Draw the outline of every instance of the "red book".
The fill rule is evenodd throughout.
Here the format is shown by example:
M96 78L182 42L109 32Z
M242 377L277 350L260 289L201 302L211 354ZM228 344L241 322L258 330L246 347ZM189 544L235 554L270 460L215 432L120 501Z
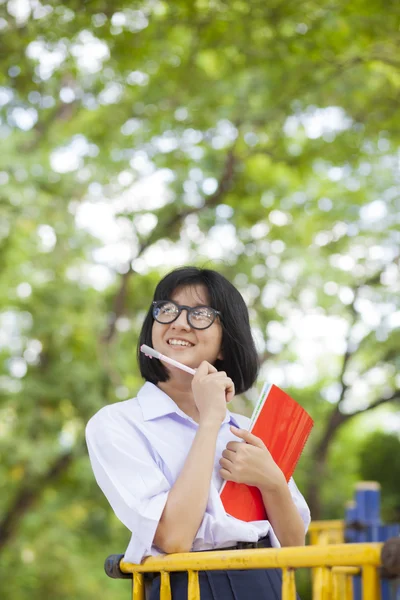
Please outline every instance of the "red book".
M249 429L253 434L262 439L269 451L289 482L313 426L313 420L303 408L285 392L275 385L265 385L261 393L259 401L253 413ZM220 493L223 504L227 513L239 519L247 522L267 519L266 513L261 494L257 487L249 486L229 481L223 484Z

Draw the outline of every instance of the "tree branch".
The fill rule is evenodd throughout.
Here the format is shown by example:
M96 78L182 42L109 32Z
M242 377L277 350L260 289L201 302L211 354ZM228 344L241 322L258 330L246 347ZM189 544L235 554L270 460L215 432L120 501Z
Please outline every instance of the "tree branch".
M343 358L342 366L341 371L339 377L339 381L341 386L341 390L339 398L336 407L336 412L339 413L339 408L343 401L348 387L344 381L349 361L354 352L352 349L351 342L352 332L357 320L357 314L355 308L355 303L357 299L358 290L359 291L357 287L354 291L354 298L350 306L350 308L352 315L351 321L346 339L346 349Z
M258 359L260 367L260 369L263 365L265 361L274 356L275 355L271 352L267 350L264 350L264 351L258 354Z
M391 396L377 399L364 409L358 410L352 413L341 413L337 404L331 415L323 435L314 453L316 458L314 468L310 478L307 493L310 509L314 519L320 518L320 482L324 475L327 456L330 444L337 430L343 425L355 417L374 409L384 404L400 400L400 390L398 388Z
M400 401L400 389L397 389L391 396L380 398L371 403L365 410L364 408L344 416L348 417L347 420L354 417L376 408L386 403Z
M324 430L318 443L315 450L315 467L310 476L309 484L307 492L310 508L314 518L320 518L320 482L324 475L329 448L333 438L338 429L352 418L367 411L371 410L385 403L399 399L396 394L400 392L397 390L391 397L378 399L366 408L349 414L341 412L340 408L344 401L348 386L345 382L345 378L349 362L355 351L351 343L352 331L357 321L358 314L355 308L355 305L359 291L363 287L367 285L375 285L379 283L382 272L382 269L365 280L354 287L354 298L350 306L352 317L348 333L346 339L346 349L343 359L339 379L341 390L339 398L329 417Z
M83 443L78 449L74 448L69 452L59 456L49 468L46 473L34 481L28 481L22 485L13 501L11 506L4 516L0 524L0 552L3 550L9 540L13 536L20 521L26 513L37 501L45 488L56 481L69 467L78 454L83 453L85 447Z
M211 208L218 205L225 193L229 190L232 185L234 176L234 170L236 162L236 158L234 154L233 148L231 148L227 155L224 166L216 191L205 200L204 206L200 208L196 207L189 207L179 210L164 222L160 222L153 230L145 241L140 246L138 255L140 255L151 245L163 237L167 231L172 230L189 215L196 213L205 208Z
M206 199L204 206L200 209L196 207L188 207L182 208L172 215L166 220L158 223L151 233L140 245L136 258L140 257L148 247L164 237L189 215L198 212L204 208L210 208L219 204L222 198L231 187L233 183L236 162L236 158L234 152L234 147L232 147L227 154L224 166L216 191ZM110 322L106 331L102 337L102 342L107 345L111 343L115 335L116 329L116 323L119 317L123 314L124 310L128 287L128 283L132 274L135 272L130 264L129 270L122 275L119 288L114 298L112 316Z
M38 148L42 140L48 133L51 126L56 122L61 120L68 121L72 118L79 105L79 101L75 100L69 104L61 102L55 106L53 111L48 114L47 118L38 121L33 130L35 135L32 139L27 142L22 143L19 148L20 153L25 153L32 152Z

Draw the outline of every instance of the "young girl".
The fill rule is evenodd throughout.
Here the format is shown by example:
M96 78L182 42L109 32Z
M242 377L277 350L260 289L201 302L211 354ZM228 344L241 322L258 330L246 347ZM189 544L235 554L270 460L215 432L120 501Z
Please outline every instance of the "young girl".
M133 534L124 557L125 562L140 563L145 556L169 553L234 548L294 546L303 545L311 513L292 479L287 482L262 441L247 431L250 419L229 411L226 406L236 394L243 393L254 384L258 370L257 355L251 333L247 308L242 297L233 285L216 271L184 266L169 273L158 285L140 334L139 347L144 344L196 370L195 376L138 353L141 374L146 381L136 398L103 407L87 424L86 435L90 458L96 479L118 517ZM279 569L200 572L201 600L222 599L227 600L276 599L281 597L281 573ZM225 512L218 494L224 479L259 487L270 520L251 522L240 521ZM182 600L187 598L187 573L171 574L172 598ZM150 600L159 599L160 578L156 575L151 584Z

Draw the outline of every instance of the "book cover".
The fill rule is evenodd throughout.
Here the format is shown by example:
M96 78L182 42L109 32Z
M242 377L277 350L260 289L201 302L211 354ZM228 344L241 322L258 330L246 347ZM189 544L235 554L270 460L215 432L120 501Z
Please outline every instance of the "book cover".
M249 430L263 441L288 481L293 474L298 461L313 426L313 421L309 414L293 399L276 385L266 385L263 388L251 419ZM259 488L233 482L224 482L220 492L221 499L227 513L237 518L248 522L267 519L267 517Z

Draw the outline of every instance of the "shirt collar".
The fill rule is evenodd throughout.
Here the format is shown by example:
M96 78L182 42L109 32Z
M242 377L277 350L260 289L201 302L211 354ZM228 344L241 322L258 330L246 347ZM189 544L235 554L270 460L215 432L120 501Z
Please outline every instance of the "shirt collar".
M137 395L138 401L141 408L144 420L147 421L153 420L166 415L174 413L192 421L176 404L169 396L154 384L150 382L146 382L139 391ZM238 427L240 427L234 415L228 410L223 423L230 423Z
M164 392L154 384L147 381L139 391L137 396L143 415L145 421L151 420L173 413L177 413L179 409L173 400Z

